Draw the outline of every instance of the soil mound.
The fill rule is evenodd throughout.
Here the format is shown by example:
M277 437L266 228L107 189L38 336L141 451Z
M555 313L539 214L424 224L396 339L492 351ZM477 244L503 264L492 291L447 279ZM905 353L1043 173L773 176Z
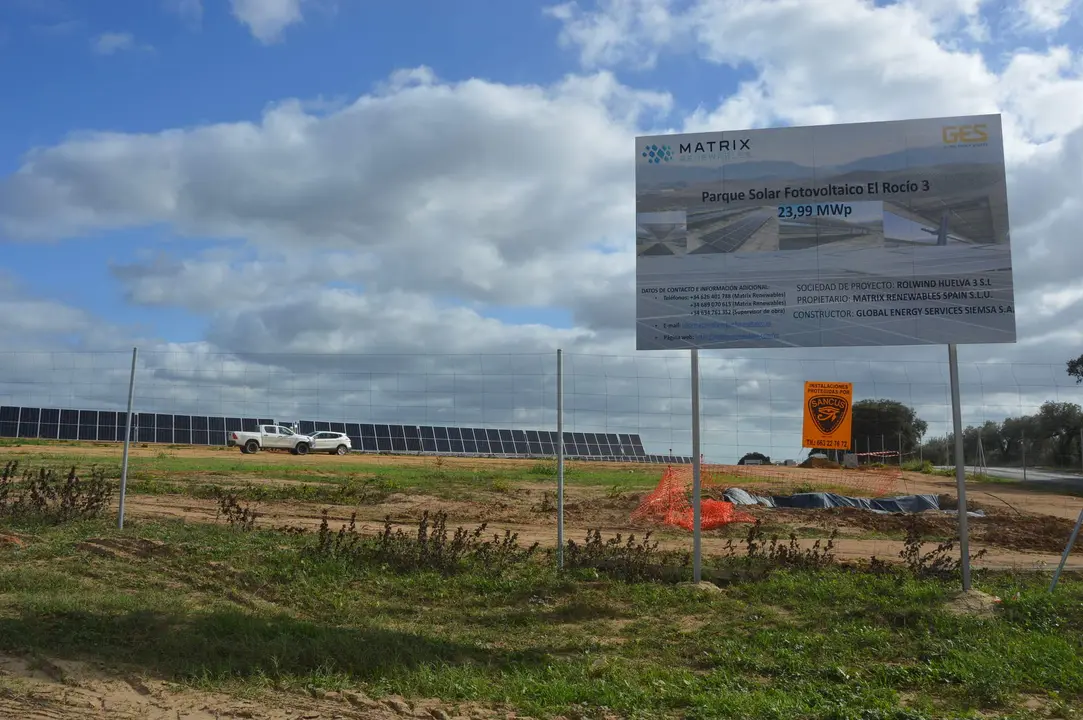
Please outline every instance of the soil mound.
M968 591L960 591L951 598L946 605L948 612L958 615L967 615L984 618L991 618L995 616L996 610L1002 600L998 597L972 588Z
M838 463L829 459L819 458L810 458L799 464L799 467L803 468L820 469L841 469L842 466Z

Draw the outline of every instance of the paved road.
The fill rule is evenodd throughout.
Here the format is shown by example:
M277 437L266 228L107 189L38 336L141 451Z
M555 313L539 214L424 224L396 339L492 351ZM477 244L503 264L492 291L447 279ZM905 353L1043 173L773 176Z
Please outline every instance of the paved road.
M1026 472L1026 482L1054 482L1064 484L1077 484L1083 488L1083 478L1080 474L1054 471L1045 471L1028 468ZM988 467L987 472L991 476L1021 481L1025 478L1022 468L994 467Z
M1077 485L1083 489L1083 475L1076 473L1037 470L1029 467L1026 471L1026 483L1053 483L1065 485ZM1012 467L987 467L985 473L991 476L1009 480L1024 481L1024 474L1022 468ZM955 466L937 466L942 469L951 469ZM967 466L968 471L972 471L972 466Z

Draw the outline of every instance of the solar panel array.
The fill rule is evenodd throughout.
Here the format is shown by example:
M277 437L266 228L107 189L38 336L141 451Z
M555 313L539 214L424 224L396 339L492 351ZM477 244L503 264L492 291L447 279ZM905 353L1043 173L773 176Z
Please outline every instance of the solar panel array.
M443 454L469 456L552 457L556 455L557 432L534 430L352 423L302 420L294 428L302 434L324 431L343 433L350 437L354 451L374 453L419 454ZM0 410L0 437L11 438L123 442L126 412L2 406ZM260 425L276 424L274 419L179 415L152 413L133 413L131 440L135 442L211 446L225 446L228 432L239 431L255 432ZM639 434L565 432L563 436L565 456L576 459L664 464L691 464L690 457L646 454Z

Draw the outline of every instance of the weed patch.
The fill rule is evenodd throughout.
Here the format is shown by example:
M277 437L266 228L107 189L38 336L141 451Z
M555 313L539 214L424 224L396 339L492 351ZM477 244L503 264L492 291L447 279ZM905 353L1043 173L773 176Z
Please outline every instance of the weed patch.
M20 474L18 461L9 461L4 467L0 477L0 517L7 517L14 520L34 520L49 523L60 523L97 518L110 506L114 487L105 480L103 473L96 469L91 469L89 477L80 477L73 466L62 480L53 469L40 468L37 472L25 470Z
M659 581L678 582L687 578L691 554L684 552L659 550L657 541L650 542L651 533L647 532L641 540L637 542L634 535L629 535L625 541L619 533L608 540L603 540L599 530L589 530L583 544L568 539L564 554L565 567L575 570L595 570L616 579L627 582Z
M386 518L384 530L379 536L364 536L356 531L356 514L334 534L330 529L325 511L314 543L305 549L305 554L312 559L336 559L360 567L381 567L400 573L430 570L449 576L470 570L500 572L529 560L538 550L538 542L525 548L519 544L518 534L508 531L502 536L494 534L490 540L485 537L486 524L482 524L471 531L459 526L451 535L447 525L447 513L424 511L414 534L394 528L390 518Z
M961 558L952 556L956 541L950 540L940 543L931 551L923 552L924 543L921 524L916 516L909 516L903 550L899 553L901 558L912 575L919 578L935 578L943 580L955 579L961 573L962 563ZM983 557L987 551L983 549L970 554L970 563Z
M251 531L254 527L259 514L247 504L242 505L235 494L229 493L222 493L218 499L218 518L223 518L230 527L240 531Z
M704 570L704 578L718 584L729 584L743 582L762 581L774 572L780 570L821 570L835 566L837 562L834 550L837 531L833 531L826 543L818 538L811 547L805 548L800 545L796 534L791 533L786 543L777 535L768 536L761 520L757 520L740 540L729 538L721 554L709 559Z

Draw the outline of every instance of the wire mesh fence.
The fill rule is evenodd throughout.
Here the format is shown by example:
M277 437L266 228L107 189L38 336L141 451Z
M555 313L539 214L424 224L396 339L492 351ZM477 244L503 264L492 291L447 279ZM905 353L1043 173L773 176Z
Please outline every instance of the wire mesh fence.
M530 433L556 430L556 353L485 355L364 355L226 354L184 349L139 351L136 371L134 411L162 423L187 422L187 430L209 418L278 422L452 428ZM925 425L923 443L915 443L895 433L855 427L852 450L864 458L891 463L921 458L945 463L934 440L951 434L951 408L947 362L746 358L700 352L702 449L706 462L732 463L753 451L777 461L801 457L802 388L806 380L853 382L855 400L891 399L912 408ZM648 454L685 457L691 454L690 362L686 353L615 355L564 353L564 431L596 436L597 455L611 455L618 445L599 436L639 439ZM131 359L129 352L7 352L0 352L0 436L20 435L20 411L38 409L37 432L57 438L111 440L122 438ZM1078 454L1079 428L1075 427L1071 448L1054 430L1039 423L1043 403L1083 403L1083 390L1060 364L963 363L959 364L964 424L975 427L1029 418L1021 432L1035 442L1058 445L1066 463ZM983 452L1012 457L1012 439L987 438ZM156 433L139 437L144 442L177 441L183 434ZM85 421L91 412L120 414L95 419L93 432Z

